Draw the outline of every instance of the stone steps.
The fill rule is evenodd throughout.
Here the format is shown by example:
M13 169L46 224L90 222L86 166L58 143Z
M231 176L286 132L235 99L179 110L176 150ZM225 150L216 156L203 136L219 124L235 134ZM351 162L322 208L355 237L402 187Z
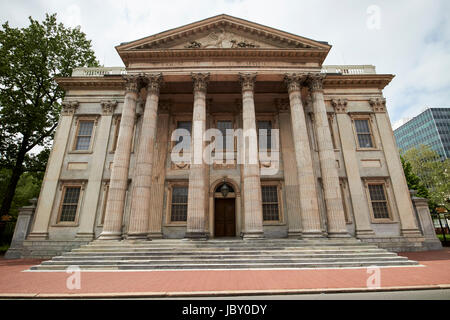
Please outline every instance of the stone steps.
M379 248L374 245L363 243L355 239L331 240L317 240L309 241L290 239L272 239L253 241L234 240L225 240L193 241L175 240L138 241L95 241L47 261L37 266L33 266L30 270L64 270L69 266L78 266L83 270L166 270L175 269L179 270L190 269L255 269L330 268L376 266L399 266L416 265L418 263Z

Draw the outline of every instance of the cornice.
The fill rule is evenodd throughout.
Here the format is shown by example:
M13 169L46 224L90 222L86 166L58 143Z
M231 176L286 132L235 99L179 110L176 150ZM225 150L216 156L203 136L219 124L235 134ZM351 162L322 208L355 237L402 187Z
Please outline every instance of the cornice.
M386 74L346 75L334 75L328 74L324 80L323 85L324 89L345 88L373 88L384 89L392 80L395 76L394 75Z

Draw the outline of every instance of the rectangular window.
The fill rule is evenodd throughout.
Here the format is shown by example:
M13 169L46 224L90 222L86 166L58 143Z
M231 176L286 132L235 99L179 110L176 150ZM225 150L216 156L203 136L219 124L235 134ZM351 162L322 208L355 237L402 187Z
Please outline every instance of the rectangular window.
M262 185L262 195L263 217L263 221L279 221L279 214L278 191L278 187L275 185Z
M76 216L81 188L80 186L72 186L68 187L64 187L63 192L62 201L59 218L59 222L74 222Z
M189 133L186 132L181 135L176 142L176 144L177 144L182 141L185 141L183 142L187 143L187 148L190 149L190 145L192 130L192 121L177 121L177 129L184 129L188 131Z
M268 120L258 120L257 123L258 136L259 144L259 148L263 150L270 150L271 148L271 136L272 122Z
M368 184L369 193L373 212L374 219L388 219L390 218L387 199L384 184Z
M359 120L354 120L358 141L359 148L374 148L373 143L372 134L371 132L369 120L365 119L357 119Z
M175 186L172 188L171 203L171 222L182 221L187 221L187 216L188 194L188 186Z
M226 144L227 140L233 139L233 134L231 130L233 129L233 125L232 121L219 120L218 122L217 120L217 129L221 131L223 139L222 141L222 150L226 150L227 145ZM232 150L229 151L234 151L234 145ZM218 150L221 150L221 148L218 147Z
M76 139L75 150L86 151L90 149L91 140L94 126L94 121L92 120L81 120L83 121L79 121L78 126L77 135Z

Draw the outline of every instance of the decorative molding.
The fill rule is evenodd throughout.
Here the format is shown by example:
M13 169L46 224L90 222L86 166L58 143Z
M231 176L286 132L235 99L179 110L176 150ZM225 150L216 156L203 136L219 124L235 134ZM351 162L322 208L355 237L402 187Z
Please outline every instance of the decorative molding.
M145 73L141 76L146 86L147 90L147 94L150 93L157 95L159 95L160 86L161 86L163 79L162 73Z
M323 91L323 85L325 77L325 75L324 74L316 73L308 73L307 80L306 82L312 92L319 91Z
M382 113L386 112L386 99L384 98L373 98L369 100L369 104L370 104L373 110L373 112L378 113Z
M100 103L102 107L102 114L108 116L106 115L111 115L113 114L115 109L118 104L119 103L115 100L102 100Z
M257 73L239 73L239 77L242 88L242 91L254 91L254 87L256 80Z
M293 73L295 74L285 74L284 80L287 87L289 93L293 91L300 91L302 86L307 79L307 76L302 74L297 74Z
M345 113L347 112L347 108L348 100L346 99L333 99L332 98L331 103L334 108L336 113Z
M139 80L141 76L139 75L123 75L122 78L126 81L125 86L126 93L127 92L136 93L138 93L138 80Z
M66 101L62 102L62 108L61 115L66 116L72 116L76 111L79 105L79 102L77 101Z
M210 73L191 73L191 76L193 80L194 84L194 92L197 91L201 91L206 93L207 85L209 81L209 79Z

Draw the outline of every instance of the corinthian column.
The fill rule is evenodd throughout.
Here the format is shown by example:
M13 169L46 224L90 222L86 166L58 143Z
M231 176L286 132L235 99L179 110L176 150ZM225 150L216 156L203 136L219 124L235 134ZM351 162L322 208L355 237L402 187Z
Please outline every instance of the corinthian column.
M298 198L300 199L300 204L302 224L302 237L321 237L322 235L316 188L315 178L313 168L311 152L309 143L305 116L301 98L301 86L305 80L305 76L293 74L285 76L285 81L288 87L290 106L292 131L294 143L295 159L296 160L299 190Z
M124 103L121 117L117 147L115 153L111 173L110 184L106 208L103 230L99 238L102 240L120 240L122 237L122 224L125 198L128 182L128 175L132 141L135 122L135 115L138 90L138 76L125 76L126 84L126 90Z
M141 131L133 180L133 185L130 220L128 235L128 239L147 239L149 224L151 189L152 179L153 157L157 123L157 116L159 96L159 89L162 78L162 74L148 74L143 77L147 83L147 95Z
M207 238L205 230L206 198L207 187L206 182L206 166L203 160L203 151L205 146L204 137L206 122L206 93L207 83L209 79L209 73L205 74L191 74L194 82L194 100L192 126L191 149L191 160L189 176L188 201L187 218L187 227L186 238L203 240Z
M264 237L263 226L262 198L261 191L260 172L257 142L257 137L254 100L254 85L256 77L255 73L251 74L240 74L240 79L242 87L242 91L243 101L242 105L243 109L243 130L244 144L243 157L244 161L243 166L244 205L244 210L245 218L244 239L259 239Z
M336 161L328 120L323 94L323 80L324 76L319 74L309 74L308 78L312 99L317 139L319 152L319 156L326 207L327 211L328 233L328 237L349 237L348 233L346 229L345 215L342 202L340 190L338 173L336 165Z

